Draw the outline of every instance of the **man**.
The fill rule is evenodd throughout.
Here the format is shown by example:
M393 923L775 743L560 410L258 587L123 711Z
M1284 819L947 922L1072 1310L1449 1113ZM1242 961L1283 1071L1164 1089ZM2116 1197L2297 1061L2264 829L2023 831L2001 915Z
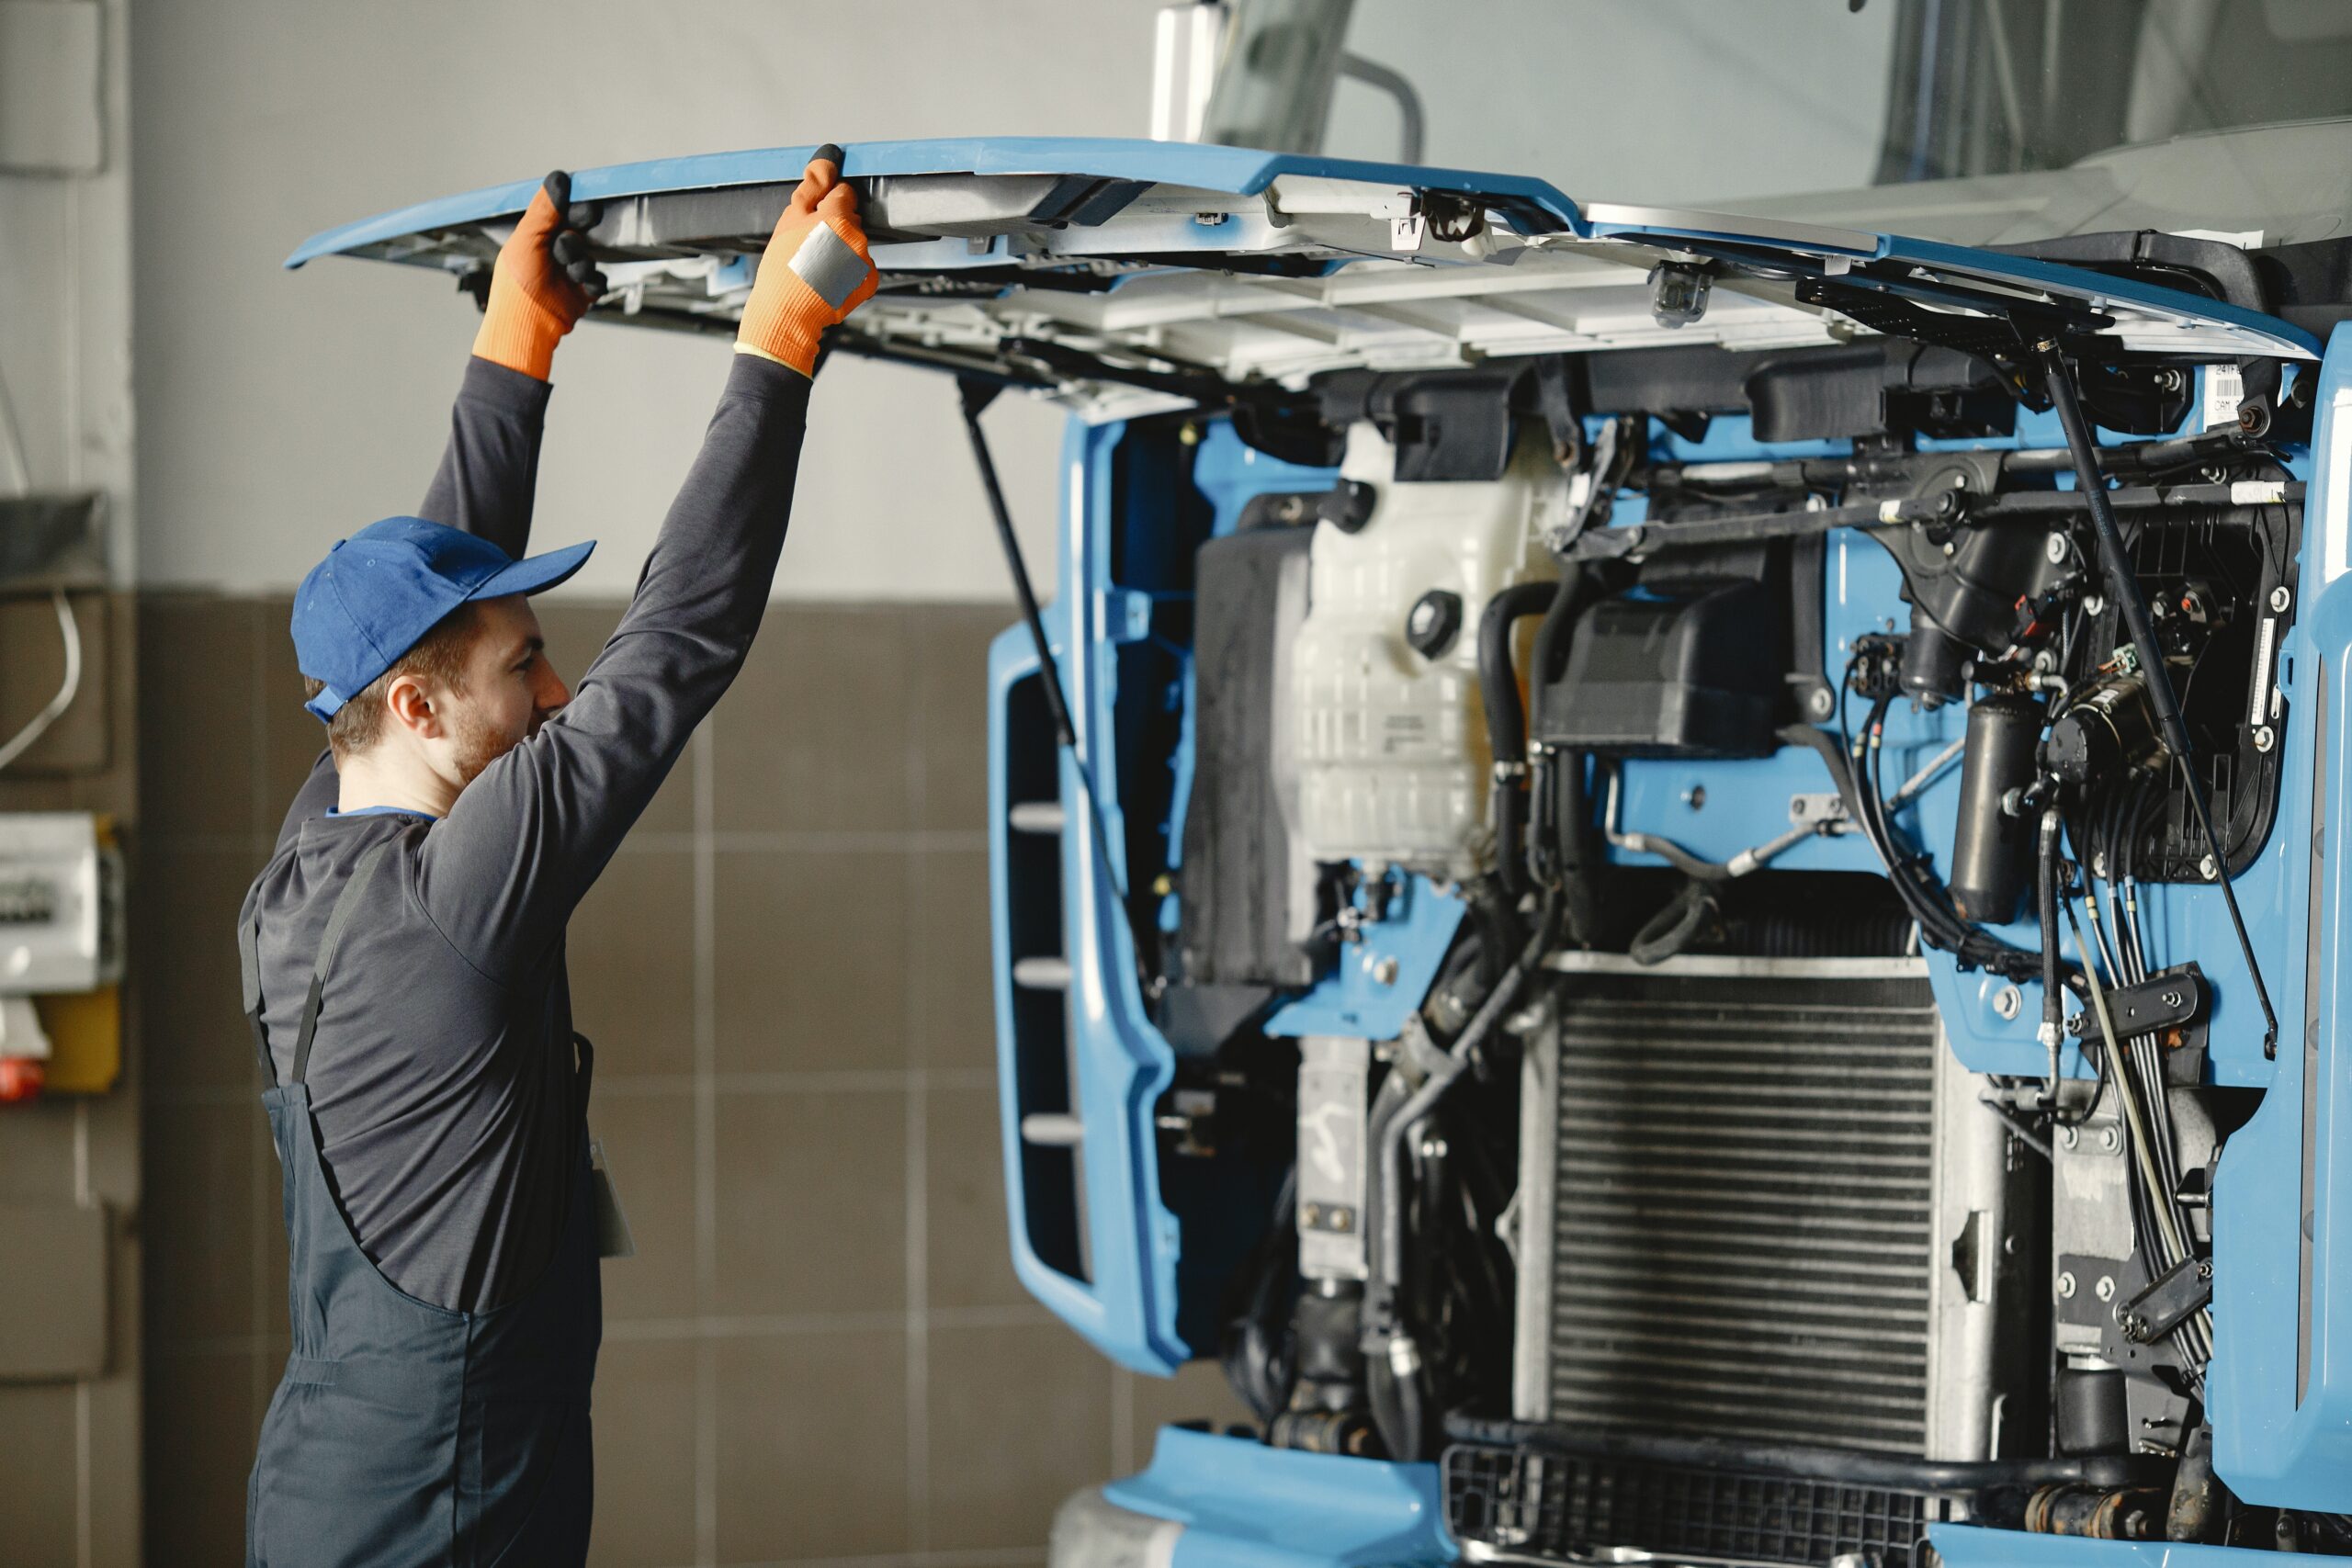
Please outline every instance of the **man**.
M527 598L576 571L593 545L524 558L551 355L603 284L567 215L569 178L552 175L499 254L446 455L418 518L389 518L340 543L301 584L291 618L298 656L331 747L300 792L239 920L244 983L285 1187L293 1353L265 1419L248 1496L250 1564L578 1564L585 1555L593 1498L589 1393L601 1332L597 1194L584 1129L592 1053L572 1032L563 952L566 921L742 662L768 596L784 537L820 333L871 296L877 283L837 149L820 149L777 225L743 314L733 367L701 450L657 538L626 616L573 694L547 662Z

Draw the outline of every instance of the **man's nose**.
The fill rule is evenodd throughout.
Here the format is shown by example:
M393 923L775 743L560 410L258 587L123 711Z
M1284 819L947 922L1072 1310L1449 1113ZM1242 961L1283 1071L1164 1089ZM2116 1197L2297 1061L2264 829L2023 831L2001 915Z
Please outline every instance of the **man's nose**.
M535 705L541 712L551 712L560 709L571 700L571 693L567 684L552 667L542 661L538 690L535 694Z

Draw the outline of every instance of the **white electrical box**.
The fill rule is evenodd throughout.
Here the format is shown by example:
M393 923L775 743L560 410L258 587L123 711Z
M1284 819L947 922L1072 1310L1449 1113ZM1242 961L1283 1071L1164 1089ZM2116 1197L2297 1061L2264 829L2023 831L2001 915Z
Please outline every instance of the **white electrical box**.
M89 991L120 979L122 967L121 874L119 855L100 841L96 818L86 812L0 813L0 997Z

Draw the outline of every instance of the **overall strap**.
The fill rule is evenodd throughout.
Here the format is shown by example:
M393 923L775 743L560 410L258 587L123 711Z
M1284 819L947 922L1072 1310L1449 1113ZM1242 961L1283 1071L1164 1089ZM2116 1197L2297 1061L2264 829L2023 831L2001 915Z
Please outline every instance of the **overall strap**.
M331 968L343 936L358 904L358 895L366 888L380 863L400 840L397 837L385 839L364 852L334 905L320 946L300 1025L289 1083L303 1084L322 998L324 980Z
M276 1071L261 1016L260 974L257 952L258 937L258 907L260 882L258 877L247 893L240 909L237 932L241 969L241 1000L257 1051L261 1077L266 1089L277 1088Z

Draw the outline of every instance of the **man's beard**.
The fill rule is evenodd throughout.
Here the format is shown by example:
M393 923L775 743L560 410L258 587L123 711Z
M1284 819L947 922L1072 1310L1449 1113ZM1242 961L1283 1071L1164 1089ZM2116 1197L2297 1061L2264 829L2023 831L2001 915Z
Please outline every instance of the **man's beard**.
M537 734L544 720L544 715L534 713L522 738L509 735L474 715L467 715L461 721L456 759L461 790L501 757L531 736Z

